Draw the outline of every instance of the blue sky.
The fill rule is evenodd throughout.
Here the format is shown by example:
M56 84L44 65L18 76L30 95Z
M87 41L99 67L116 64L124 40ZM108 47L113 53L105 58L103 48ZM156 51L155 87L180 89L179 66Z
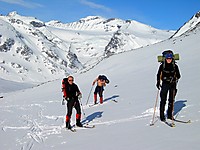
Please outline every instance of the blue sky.
M0 14L6 15L12 11L17 11L21 15L26 16L30 16L35 17L45 22L52 20L58 20L64 23L73 22L78 20L87 16L96 15L101 16L107 18L119 18L125 20L129 19L138 21L143 23L154 27L160 29L165 29L176 30L180 27L186 22L196 13L200 10L200 0L145 0L0 0Z

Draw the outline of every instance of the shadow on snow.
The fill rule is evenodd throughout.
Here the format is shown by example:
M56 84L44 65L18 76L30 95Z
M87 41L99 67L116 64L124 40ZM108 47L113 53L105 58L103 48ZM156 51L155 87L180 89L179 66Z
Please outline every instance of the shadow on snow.
M101 118L102 117L103 111L98 111L100 112L95 112L86 117L82 122L83 124L86 123L90 122L97 118Z
M114 95L108 98L104 99L104 102L111 100L113 100L114 102L115 98L119 97L119 95Z
M175 101L174 106L174 116L177 115L176 118L180 112L186 105L185 102L186 104L187 100L177 100L179 101Z

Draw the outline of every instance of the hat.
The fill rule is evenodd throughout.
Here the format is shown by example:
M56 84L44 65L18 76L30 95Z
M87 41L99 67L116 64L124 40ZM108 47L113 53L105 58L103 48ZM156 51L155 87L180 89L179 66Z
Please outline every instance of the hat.
M173 54L171 53L169 53L165 55L165 58L168 59L168 58L172 59L173 58Z

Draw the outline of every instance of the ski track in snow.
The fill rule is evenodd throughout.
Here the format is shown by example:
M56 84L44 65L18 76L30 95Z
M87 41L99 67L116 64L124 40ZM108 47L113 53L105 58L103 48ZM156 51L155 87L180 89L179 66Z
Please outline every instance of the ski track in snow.
M51 115L46 112L44 112L45 110L45 105L47 104L61 103L59 102L61 101L42 101L44 102L40 104L36 103L36 104L21 105L17 105L1 106L0 107L1 110L8 113L12 113L16 110L22 111L23 114L19 116L21 122L26 125L18 126L9 126L6 122L6 120L2 120L0 123L1 128L5 132L10 131L23 130L25 134L24 134L22 138L17 138L16 142L21 145L21 150L31 150L34 146L36 144L40 144L44 143L46 139L48 139L49 136L62 134L63 129L65 129L65 115ZM133 114L130 116L126 118L117 119L109 120L102 120L101 117L94 118L93 120L87 120L87 117L85 118L84 123L88 123L91 125L96 125L94 126L102 125L106 125L110 126L110 125L136 121L141 120L149 120L146 126L149 126L152 121L152 117L154 112L154 108L149 108L144 111L140 114L137 115ZM159 120L159 107L156 107L155 112L154 124L155 123ZM91 107L89 103L87 106L85 104L83 107L84 110L90 109L94 107L96 108L103 106L100 104L95 105ZM37 109L37 114L33 115L29 113L25 115L24 110L25 112L31 108L32 109ZM113 103L113 101L107 101L102 104L106 105L110 103ZM87 128L85 128L76 128L79 130L83 130ZM179 117L185 117L181 115L180 115ZM72 124L73 126L73 121ZM3 125L6 124L8 125Z
M27 125L19 126L14 126L4 125L6 121L1 121L0 124L2 126L2 130L5 132L9 131L24 130L25 134L21 139L17 139L16 142L23 146L21 146L21 150L31 150L36 143L44 143L44 142L49 136L54 135L61 134L62 131L65 126L65 121L64 123L65 116L47 115L43 115L44 106L40 104L32 104L28 105L19 105L1 106L0 109L6 112L7 112L11 113L13 108L18 109L22 111L26 111L29 107L31 107L35 106L39 110L37 116L42 120L37 120L31 117L34 117L29 115L23 115L18 117ZM102 121L98 119L95 119L90 122L91 125L108 125L117 124L121 123L134 121L144 119L150 119L153 113L153 108L150 108L143 112L142 114L138 115L134 115L130 117L121 119L110 120L106 121ZM47 123L44 122L49 120L53 120L56 124L60 124L58 125L51 125ZM89 109L92 107L84 106L83 105L84 109ZM100 106L100 104L95 106L96 107ZM50 102L48 103L52 103L54 102ZM107 102L105 102L104 106ZM87 119L86 122L88 121Z

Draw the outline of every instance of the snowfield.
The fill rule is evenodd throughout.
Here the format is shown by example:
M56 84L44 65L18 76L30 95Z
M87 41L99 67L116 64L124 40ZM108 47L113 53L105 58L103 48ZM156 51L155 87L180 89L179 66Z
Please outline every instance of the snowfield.
M79 150L83 149L92 150L114 149L119 150L128 150L132 149L141 150L177 150L200 150L199 142L200 138L200 105L198 96L199 92L200 78L199 80L200 70L199 56L200 38L200 31L198 30L194 33L192 32L186 36L177 37L163 42L121 54L115 55L104 60L92 69L84 73L74 73L75 81L84 95L81 101L83 110L86 115L82 115L82 122L88 122L92 125L96 125L94 129L77 128L76 134L65 129L65 119L66 109L64 105L61 105L62 98L61 87L61 79L43 84L39 86L8 93L0 93L5 97L0 99L0 125L1 129L0 138L0 150L12 150L16 149L25 150L60 150L64 149ZM156 57L161 54L163 50L169 48L180 54L180 59L178 63L180 70L182 76L178 84L178 93L175 99L175 103L174 114L177 119L186 121L190 119L191 123L187 124L175 122L175 128L170 127L159 120L159 103L156 110L155 126L150 126L152 119L157 90L155 86L156 82L156 75L159 64ZM105 88L103 104L91 107L85 105L88 97L89 92L92 87L92 81L100 74L105 74L110 79L110 83ZM89 104L93 104L93 92L89 100ZM75 124L75 110L72 117L72 124Z
M82 123L87 123L96 127L91 129L75 127L78 132L71 132L65 128L66 105L61 105L62 100L61 83L63 77L55 80L55 77L46 74L45 67L41 67L40 73L46 80L41 80L37 73L31 72L31 74L24 72L23 67L16 63L10 63L13 57L18 59L15 55L9 56L2 52L0 61L2 74L0 81L0 150L62 150L66 149L75 150L105 150L109 149L114 150L190 150L199 150L200 133L200 103L198 98L200 83L200 67L199 58L200 36L199 15L197 15L177 31L174 37L156 44L151 45L124 52L124 48L131 47L129 41L125 47L118 47L120 54L116 54L102 60L100 59L97 66L93 61L97 56L91 58L90 62L84 57L87 53L79 53L80 60L89 66L84 69L72 74L75 78L75 82L79 87L83 95L81 100L82 114ZM179 120L184 121L192 120L188 123L175 122L175 127L171 127L159 120L159 100L156 109L154 126L151 126L156 98L158 91L156 87L156 76L159 65L157 58L165 49L172 49L175 53L179 53L181 59L177 61L181 74L181 78L178 83L178 92L175 98L174 113L174 117ZM110 82L105 88L104 95L104 103L93 106L93 94L94 88L91 83L100 74L104 74L109 78ZM55 27L65 28L67 27L82 30L91 25L95 31L102 27L85 21L84 26L80 26L79 22L75 22L67 25L60 24L57 22L49 22L55 35L59 37L61 31ZM6 76L6 66L15 68L10 76ZM128 34L122 34L119 38L116 31L116 39L125 39ZM71 119L71 124L75 125L75 110ZM95 39L93 44L98 47L98 39ZM109 24L119 20L107 20ZM13 82L18 78L23 79L19 82ZM99 49L95 49L94 53L98 54ZM30 68L34 70L36 63ZM113 26L108 26L111 28L104 30L111 30ZM85 105L88 99L90 104ZM23 76L17 74L21 71ZM72 44L71 50L75 49ZM64 43L58 46L65 46ZM22 65L29 65L23 62ZM59 44L59 39L55 39ZM78 43L78 47L83 45ZM8 26L2 26L3 29ZM62 41L65 36L61 37ZM28 20L25 16L24 20ZM60 72L57 76L61 76ZM50 36L52 34L45 34ZM79 35L83 35L84 32Z

